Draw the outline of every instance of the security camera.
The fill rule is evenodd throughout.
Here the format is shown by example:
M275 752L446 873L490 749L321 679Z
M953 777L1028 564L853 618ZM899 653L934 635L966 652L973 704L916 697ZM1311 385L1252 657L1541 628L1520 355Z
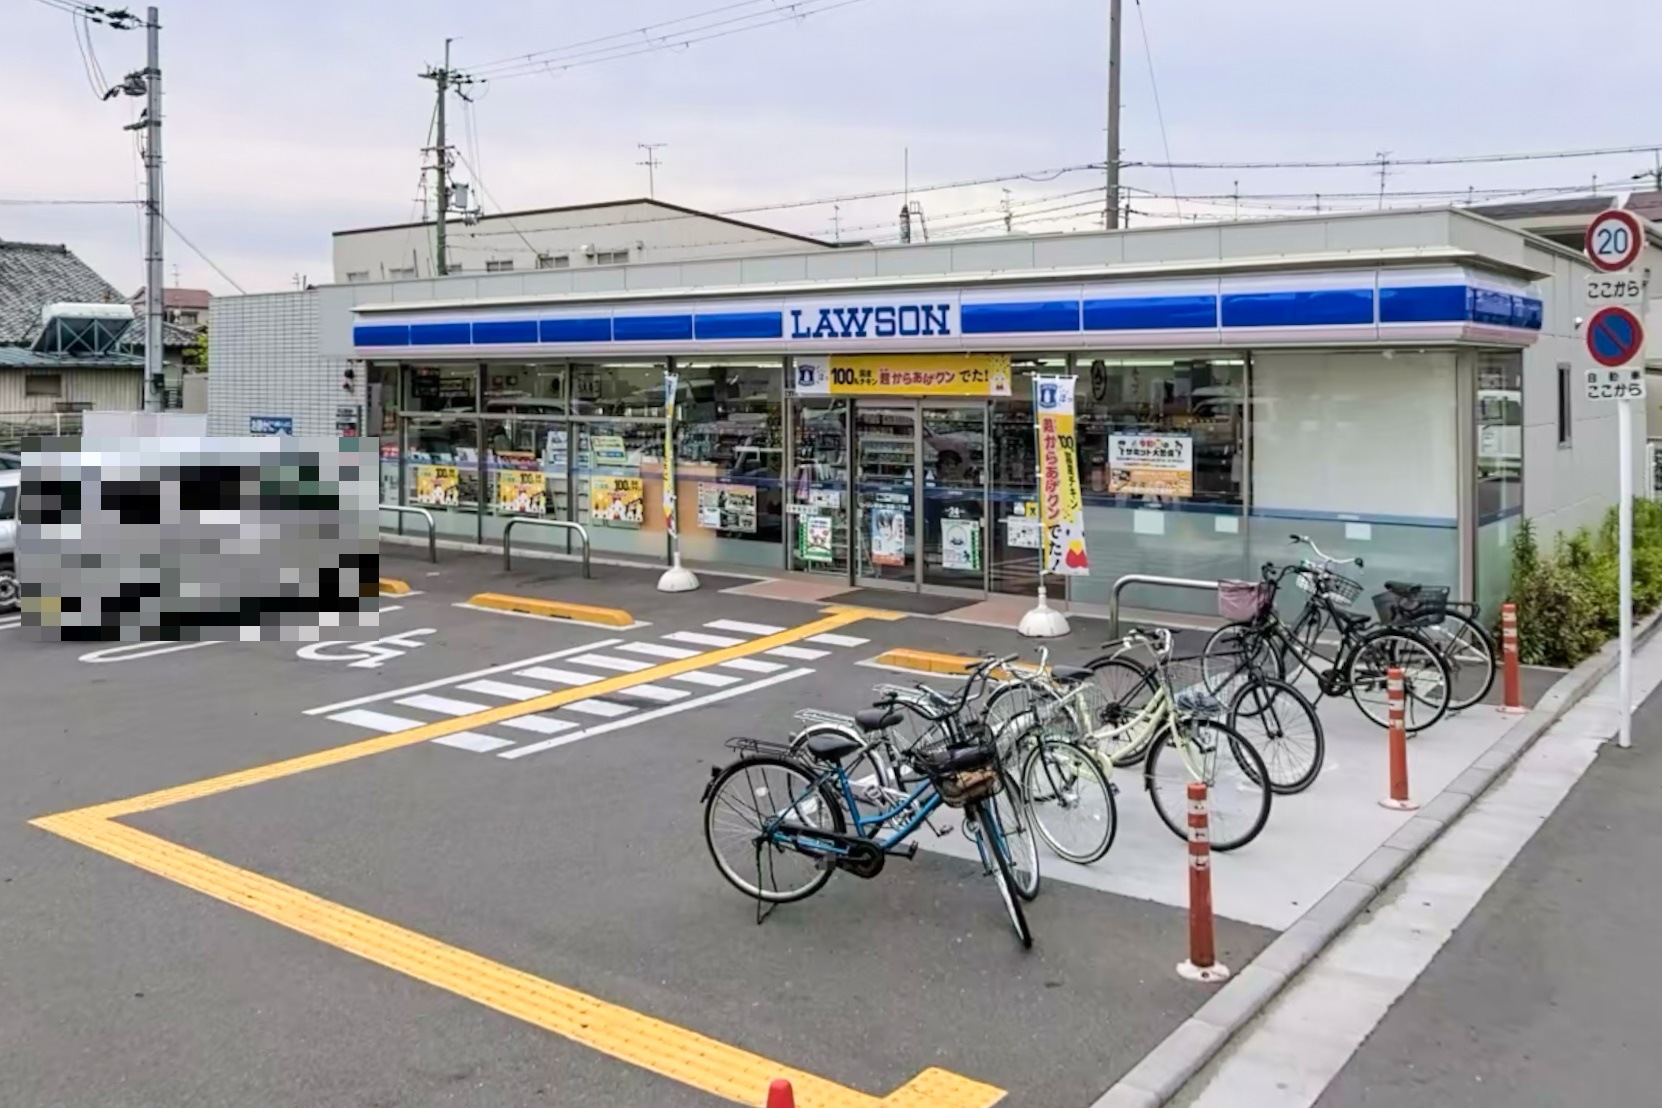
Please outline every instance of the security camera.
M1579 330L1584 321L1584 318L1580 316L1575 316L1573 322L1574 329Z

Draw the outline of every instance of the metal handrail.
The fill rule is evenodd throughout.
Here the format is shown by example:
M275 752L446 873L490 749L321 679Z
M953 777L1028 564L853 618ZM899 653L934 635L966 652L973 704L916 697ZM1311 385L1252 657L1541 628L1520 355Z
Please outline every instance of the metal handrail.
M1179 578L1154 575L1130 574L1119 577L1113 585L1109 607L1109 638L1117 640L1120 636L1120 600L1123 589L1130 585L1137 584L1216 591L1220 588L1220 582L1212 580Z
M582 525L572 522L535 517L516 516L506 520L503 531L503 544L504 570L511 569L511 549L510 536L514 526L521 523L535 525L548 526L576 532L582 543L582 562L583 578L592 577L590 566L590 541L588 533Z
M436 533L436 522L432 513L424 508L401 505L383 503L379 505L379 511L417 515L421 517L427 522L429 554L430 562L436 564L437 560Z

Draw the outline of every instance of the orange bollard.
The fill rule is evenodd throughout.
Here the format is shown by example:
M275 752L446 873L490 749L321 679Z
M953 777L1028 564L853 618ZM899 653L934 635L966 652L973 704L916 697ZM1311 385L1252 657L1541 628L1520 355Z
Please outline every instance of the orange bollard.
M1402 670L1394 667L1388 670L1388 732L1390 795L1379 802L1382 806L1398 810L1413 810L1419 808L1418 804L1410 799L1404 718L1404 680Z
M1501 614L1501 632L1504 705L1498 710L1506 714L1524 714L1527 710L1522 704L1520 665L1517 630L1516 606L1509 602L1502 605Z
M1187 979L1205 982L1220 982L1230 977L1230 969L1216 961L1210 874L1209 824L1207 810L1207 785L1192 781L1187 787L1189 836L1188 841L1190 900L1189 921L1190 955L1188 960L1177 966L1177 972Z
M794 1094L790 1080L780 1078L773 1080L770 1084L764 1108L795 1108Z

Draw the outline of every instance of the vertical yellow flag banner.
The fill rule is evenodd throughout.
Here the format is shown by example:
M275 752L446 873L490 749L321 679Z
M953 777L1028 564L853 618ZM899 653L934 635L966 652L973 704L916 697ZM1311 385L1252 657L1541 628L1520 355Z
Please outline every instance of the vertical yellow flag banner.
M1038 436L1040 517L1042 526L1042 563L1045 574L1088 575L1089 565L1085 540L1082 495L1078 472L1074 408L1075 377L1036 377L1034 381Z
M662 506L668 532L673 539L678 537L676 514L676 496L675 433L676 399L679 378L678 374L666 372L664 378L665 434L662 470Z

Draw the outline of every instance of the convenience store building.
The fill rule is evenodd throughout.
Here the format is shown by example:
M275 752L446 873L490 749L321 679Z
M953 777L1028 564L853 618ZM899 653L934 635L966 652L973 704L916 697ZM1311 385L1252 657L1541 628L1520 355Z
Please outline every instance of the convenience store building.
M1077 375L1078 445L1091 573L1049 586L1077 606L1104 604L1121 574L1252 578L1261 562L1287 560L1289 531L1367 561L1366 585L1391 577L1449 583L1490 608L1507 590L1510 538L1525 513L1547 534L1596 521L1615 496L1613 413L1587 403L1576 386L1577 279L1587 266L1573 250L1461 210L1423 210L802 252L650 264L335 285L301 293L215 301L210 423L216 433L248 434L256 417L287 419L297 433L363 432L382 436L382 500L433 510L443 538L499 543L506 518L531 514L584 523L598 553L662 562L669 542L661 507L666 373L676 373L678 521L686 561L768 575L966 596L1033 592L1038 560L1032 378L1043 373ZM260 335L278 319L307 334L297 355L274 361ZM1212 598L1172 590L1137 596L1139 606L1208 610ZM521 528L514 545L556 540Z

